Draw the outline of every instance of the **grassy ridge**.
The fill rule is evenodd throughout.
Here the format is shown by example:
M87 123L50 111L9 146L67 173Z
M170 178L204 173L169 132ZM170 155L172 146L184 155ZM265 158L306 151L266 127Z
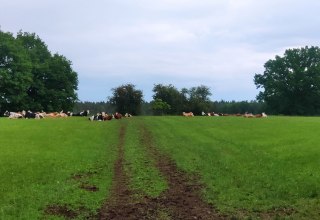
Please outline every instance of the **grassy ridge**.
M242 212L239 210L258 211L264 211L281 208L294 209L297 213L293 214L299 218L315 218L319 217L318 207L320 203L320 173L319 169L320 157L320 138L318 131L320 127L320 118L292 117L276 117L253 119L230 117L196 117L192 118L174 117L145 117L144 120L153 132L159 147L171 155L176 161L180 168L189 172L199 173L207 187L204 193L207 200L214 203L219 209L225 212Z
M9 120L1 117L0 136L0 179L0 219L36 219L43 215L45 207L50 204L65 205L76 211L80 209L93 213L101 204L105 197L110 186L113 173L113 165L116 155L116 147L118 140L118 123L91 123L82 118L31 120ZM79 187L83 184L94 186L100 189L96 192L90 192Z

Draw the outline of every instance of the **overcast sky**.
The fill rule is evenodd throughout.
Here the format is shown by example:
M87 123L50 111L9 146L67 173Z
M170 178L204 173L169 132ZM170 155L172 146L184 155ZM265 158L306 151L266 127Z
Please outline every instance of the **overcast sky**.
M2 31L16 33L20 30L37 34L45 42L52 53L58 53L65 56L72 61L72 66L79 76L78 96L81 101L104 101L112 94L110 89L130 82L143 91L145 100L150 102L153 94L152 89L155 84L172 84L179 89L203 85L208 86L213 94L211 100L254 100L258 92L253 82L254 73L264 73L264 63L278 55L282 56L286 49L308 46L319 46L320 40L320 0L151 0L4 0L0 0L0 23Z

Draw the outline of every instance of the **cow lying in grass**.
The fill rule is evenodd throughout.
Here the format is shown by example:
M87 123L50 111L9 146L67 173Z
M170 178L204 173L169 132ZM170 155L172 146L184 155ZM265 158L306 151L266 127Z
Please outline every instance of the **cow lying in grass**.
M263 114L257 114L255 115L251 113L247 113L247 111L243 116L246 118L264 118L268 116L263 112L261 113Z
M195 115L191 112L187 112L189 113L183 112L182 115L186 117L192 117Z
M32 112L29 110L27 112L23 111L24 113L24 118L29 119L29 118L36 119L42 119L44 118L44 114L40 113L36 113Z
M6 111L4 114L4 116L8 117L10 119L19 119L24 118L23 113L21 112L12 112Z
M89 116L90 112L89 110L85 110L83 111L82 111L78 113L70 113L71 116L86 116L84 117Z
M89 119L91 121L104 121L111 120L115 117L113 115L109 115L104 112L99 112L101 113L98 113L95 115L90 116Z

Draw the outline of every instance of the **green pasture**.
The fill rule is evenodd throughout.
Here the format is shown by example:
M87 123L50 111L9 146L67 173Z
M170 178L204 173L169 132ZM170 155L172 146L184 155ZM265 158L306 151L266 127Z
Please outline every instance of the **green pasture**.
M206 186L203 192L205 199L213 204L222 212L241 217L249 216L258 218L262 216L273 218L286 216L283 213L292 213L290 218L301 219L320 219L319 207L320 203L320 117L280 117L258 118L226 117L194 117L190 118L180 117L146 117L142 119L152 131L156 140L158 147L172 157L180 168L188 172L200 174L201 180Z
M6 118L0 118L0 219L59 219L59 216L47 215L44 210L49 206L61 206L77 212L80 219L95 213L105 199L111 184L111 180L113 173L113 163L116 157L116 147L118 143L118 123L91 123L85 118L50 119L36 120L10 120ZM82 187L95 187L99 189L92 193Z
M139 196L156 197L169 186L154 165L157 158L150 157L143 140L142 125L150 130L153 135L153 143L158 149L171 157L180 169L190 173L196 173L204 185L203 198L214 205L220 212L239 218L256 218L320 219L320 193L320 117L279 117L257 118L227 117L194 117L170 116L164 117L148 116L102 122L91 122L84 118L29 120L11 120L0 117L0 219L63 219L63 217L46 214L44 210L49 205L65 206L78 213L78 219L84 219L95 214L102 204L107 199L113 175L113 166L118 153L119 137L119 129L122 125L127 129L124 140L125 170L130 178L130 186L139 200ZM99 189L93 192L80 188L84 186L94 186Z

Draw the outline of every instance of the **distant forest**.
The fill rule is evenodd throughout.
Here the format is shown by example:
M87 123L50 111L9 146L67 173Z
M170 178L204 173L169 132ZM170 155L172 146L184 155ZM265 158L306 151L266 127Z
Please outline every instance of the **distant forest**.
M225 113L230 114L250 112L250 113L257 114L265 111L265 105L263 102L251 101L226 101L223 100L219 101L210 101L210 107L208 112ZM116 111L115 106L108 102L94 102L87 101L83 102L76 102L73 111L78 112L85 110L90 110L90 114L95 114L99 112L113 113ZM152 102L143 102L141 106L141 115L151 116L152 115L158 115L156 111L152 107ZM170 113L166 115L171 115Z

